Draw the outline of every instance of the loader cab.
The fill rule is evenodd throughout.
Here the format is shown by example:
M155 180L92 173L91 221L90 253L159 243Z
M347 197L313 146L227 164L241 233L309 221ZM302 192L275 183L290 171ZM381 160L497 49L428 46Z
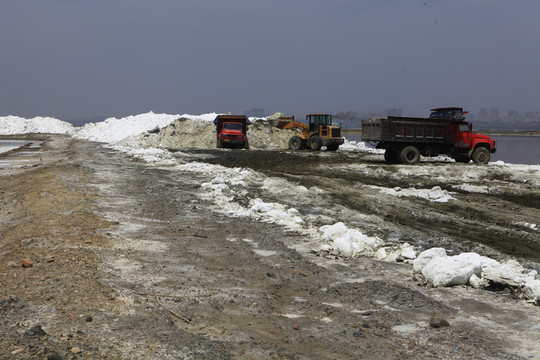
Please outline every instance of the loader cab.
M308 123L310 133L314 132L317 133L319 132L319 127L322 125L331 126L332 122L331 115L325 114L309 114L305 116Z

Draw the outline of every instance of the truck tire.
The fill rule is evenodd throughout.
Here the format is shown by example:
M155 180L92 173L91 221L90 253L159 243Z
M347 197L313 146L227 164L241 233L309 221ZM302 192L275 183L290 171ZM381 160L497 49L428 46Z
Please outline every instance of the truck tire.
M483 147L477 147L473 152L471 157L472 159L475 164L487 164L490 160L490 154L489 150Z
M222 148L222 143L220 139L217 139L216 144L216 148Z
M289 149L294 150L301 150L303 147L303 139L298 136L294 136L290 138L289 143Z
M387 164L395 164L399 163L399 152L394 149L386 149L385 153L384 154L384 158Z
M413 146L405 146L401 151L399 157L401 163L406 164L414 164L418 162L420 158L420 153L417 147Z
M314 151L318 151L320 150L322 146L322 142L320 138L318 136L314 136L310 138L308 143L309 145L310 150Z
M339 148L339 144L331 144L327 145L327 151L337 151Z

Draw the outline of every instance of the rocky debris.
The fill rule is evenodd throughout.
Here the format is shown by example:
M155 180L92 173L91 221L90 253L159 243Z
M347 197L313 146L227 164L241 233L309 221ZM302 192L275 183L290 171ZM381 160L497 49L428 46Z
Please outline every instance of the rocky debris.
M449 327L449 323L447 319L443 314L443 313L437 310L435 310L432 315L430 319L429 326L433 328Z
M33 262L30 260L26 258L21 259L20 261L22 265L22 267L27 268L31 267L33 266Z
M57 353L57 352L53 352L47 356L47 360L64 360L64 357Z
M38 324L29 329L24 332L24 336L45 336L48 334L42 329L41 325Z

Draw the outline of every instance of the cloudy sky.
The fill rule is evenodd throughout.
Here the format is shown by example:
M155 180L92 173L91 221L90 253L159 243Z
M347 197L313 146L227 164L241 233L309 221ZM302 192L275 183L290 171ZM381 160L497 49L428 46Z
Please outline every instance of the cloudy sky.
M474 113L481 107L498 106L501 110L540 111L540 1L534 0L372 0L53 0L0 0L0 115L71 117L85 115L125 116L149 111L171 113L241 112L254 108L263 108L269 113L280 111L302 117L306 112L377 111L397 107L403 108L406 115L425 115L429 108L440 106L463 106Z

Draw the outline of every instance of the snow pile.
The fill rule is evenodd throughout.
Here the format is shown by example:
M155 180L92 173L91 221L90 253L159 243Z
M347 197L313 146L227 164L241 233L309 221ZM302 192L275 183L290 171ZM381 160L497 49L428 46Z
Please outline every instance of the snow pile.
M36 117L31 119L27 119L11 115L9 116L0 117L0 134L5 135L39 133L62 134L72 134L75 128L69 123L50 117Z
M319 228L319 232L322 233L322 240L327 241L332 241L334 249L344 256L349 257L364 253L373 254L377 247L382 245L382 240L376 237L369 237L355 229L349 229L343 222L339 222L333 225L326 225Z
M237 190L233 190L234 187L239 188L246 186L241 178L233 179L226 179L222 177L218 177L209 182L200 185L206 192L205 197L212 198L216 203L221 204L221 208L227 210L226 213L238 216L248 216L260 221L279 224L288 228L296 230L300 230L301 226L304 222L300 216L298 210L292 208L288 208L282 204L270 202L265 202L259 198L249 199L245 206L234 201L237 194Z
M378 190L383 193L394 196L399 197L416 197L425 199L434 202L447 202L451 200L455 200L448 191L440 189L440 186L436 186L430 189L416 189L412 188L408 189L404 189L397 187L391 189L372 185L370 188Z
M185 114L181 115L159 114L150 112L119 118L112 117L100 122L86 124L78 129L66 122L48 117L39 117L28 119L12 116L0 117L0 134L51 133L72 134L75 138L106 143L123 143L130 146L147 148L152 147L176 149L203 149L216 148L214 119L219 113L210 113L198 115ZM282 130L275 127L270 116L269 118L249 118L251 124L248 128L248 139L251 149L287 149L289 140L294 134L294 130ZM360 151L380 154L385 151L368 147L364 142L349 141L345 139L345 143L339 149L346 151Z
M294 130L284 130L276 128L272 123L263 119L252 121L252 124L248 128L248 136L250 148L255 149L287 149L290 138L295 135Z
M133 137L124 139L123 142L132 146L146 148L151 147L155 147L173 149L203 149L216 148L216 134L215 125L207 118L194 118L183 115L176 119L159 131L146 132Z
M532 230L540 230L540 227L536 224L529 223L525 222L520 222L522 223L515 223L521 225Z
M376 154L384 154L385 150L383 149L376 149L372 147L367 146L366 143L362 142L352 141L348 141L345 137L345 142L339 148L339 150L346 151L368 152Z
M120 119L114 118L109 118L101 122L86 124L77 131L74 137L81 139L103 142L115 142L131 136L137 135L155 129L159 129L166 126L179 117L179 115L157 114L150 112L148 113L125 117Z
M477 288L485 286L489 283L496 283L520 288L523 293L537 304L540 305L540 280L536 279L537 272L528 270L524 268L515 260L510 260L504 263L501 263L493 259L474 253L464 253L453 256L447 256L445 249L441 248L432 248L422 252L413 262L413 270L416 274L421 272L424 277L434 287L445 286L470 285Z
M159 131L146 132L136 137L123 140L125 143L129 143L133 146L146 147L159 147L173 149L216 149L216 129L213 121L217 114L206 114L205 116L197 117L193 116L183 115L166 126ZM293 133L291 130L282 130L275 127L269 122L264 119L250 119L251 123L248 127L247 135L250 149L284 149L288 147L288 142Z

